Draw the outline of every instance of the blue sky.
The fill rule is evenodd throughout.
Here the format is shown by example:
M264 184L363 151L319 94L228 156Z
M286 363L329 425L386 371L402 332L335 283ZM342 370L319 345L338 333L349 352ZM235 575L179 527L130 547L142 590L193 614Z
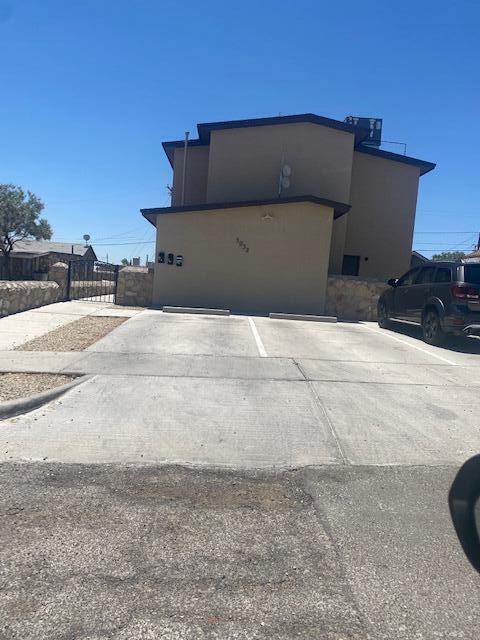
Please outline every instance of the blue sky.
M89 232L99 257L113 259L153 253L154 228L139 215L140 207L169 205L166 185L172 181L170 168L160 141L181 138L185 129L195 133L196 122L310 112L342 120L347 115L376 116L384 118L383 139L407 142L407 154L438 163L437 169L421 179L414 247L425 253L445 248L469 248L480 230L480 124L479 44L480 2L473 1L323 1L245 0L241 2L161 0L0 0L0 181L17 183L36 192L46 203L45 214L55 230L54 240L76 241Z

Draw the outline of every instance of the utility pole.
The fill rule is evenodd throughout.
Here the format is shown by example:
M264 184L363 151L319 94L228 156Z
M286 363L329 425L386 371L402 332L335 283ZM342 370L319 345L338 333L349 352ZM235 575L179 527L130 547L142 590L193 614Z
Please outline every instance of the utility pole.
M479 233L476 249L478 251L480 251L480 231Z

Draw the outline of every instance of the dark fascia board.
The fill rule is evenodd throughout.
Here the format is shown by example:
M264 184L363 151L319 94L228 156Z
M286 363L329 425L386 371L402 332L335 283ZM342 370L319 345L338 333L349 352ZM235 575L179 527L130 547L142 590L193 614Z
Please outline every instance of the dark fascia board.
M183 148L185 144L185 140L178 140L176 141L168 141L162 142L162 146L173 169L174 148ZM198 139L192 139L188 141L188 147L207 146Z
M437 164L407 156L398 154L374 148L360 145L355 148L355 151L382 158L411 165L416 166L420 169L420 175L424 175L435 168Z
M207 123L200 123L197 125L198 135L198 139L189 140L188 146L198 146L209 145L211 132L215 130L220 130L289 124L304 123L310 123L331 128L353 134L355 137L355 145L357 145L368 137L369 132L365 129L348 124L344 122L320 116L310 113L293 115L251 119L237 120ZM171 165L173 166L173 156L175 148L182 148L185 144L184 140L164 141L162 145Z
M309 202L325 206L334 209L334 217L335 219L347 213L351 207L350 205L311 195L299 196L258 200L227 202L194 204L182 206L141 209L142 214L152 225L156 226L154 219L157 215L168 214L176 214L196 212L205 212L214 211L220 209L237 208L255 206L265 206L279 204L285 204L299 202Z
M353 134L355 137L355 145L368 138L369 132L365 129L348 124L344 122L320 116L310 113L292 115L228 121L207 123L201 123L197 125L199 138L203 144L209 144L211 131L218 130L278 125L302 123L310 123L331 128Z

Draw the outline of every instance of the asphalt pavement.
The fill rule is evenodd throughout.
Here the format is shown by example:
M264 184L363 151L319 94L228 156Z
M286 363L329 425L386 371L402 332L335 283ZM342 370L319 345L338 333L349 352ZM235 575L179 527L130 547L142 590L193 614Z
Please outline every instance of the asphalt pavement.
M480 579L462 555L448 518L446 495L454 470L450 467L370 467L332 466L280 472L226 471L173 467L5 463L0 466L0 637L4 640L37 640L256 639L368 640L477 639L480 626Z

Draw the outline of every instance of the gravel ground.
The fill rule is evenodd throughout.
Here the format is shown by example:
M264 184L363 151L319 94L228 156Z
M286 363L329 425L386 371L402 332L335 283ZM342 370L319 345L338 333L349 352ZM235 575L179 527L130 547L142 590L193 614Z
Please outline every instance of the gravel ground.
M97 341L118 326L124 322L128 318L120 317L92 316L86 316L54 330L44 335L16 347L16 350L27 351L55 351L60 352L81 351Z
M60 386L69 382L74 379L74 376L39 373L4 373L0 375L0 402L10 400L26 397L41 392Z

